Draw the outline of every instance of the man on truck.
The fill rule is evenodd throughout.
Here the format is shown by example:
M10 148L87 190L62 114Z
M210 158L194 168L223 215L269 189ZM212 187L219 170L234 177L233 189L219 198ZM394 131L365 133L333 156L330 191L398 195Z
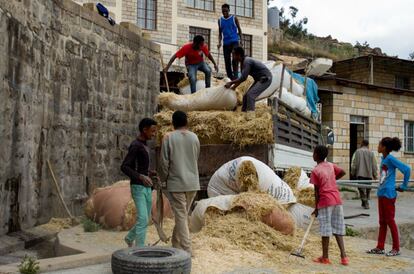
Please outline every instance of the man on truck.
M186 44L172 56L168 64L164 69L164 73L167 73L170 67L176 58L180 58L185 57L185 64L188 72L188 76L190 83L191 93L195 93L196 91L197 71L202 71L205 75L205 84L206 88L210 87L211 83L211 69L208 65L204 60L204 55L207 56L214 66L216 71L218 72L218 67L214 59L209 51L208 46L204 43L204 39L202 35L198 35L193 38L193 42Z
M219 43L217 46L218 50L220 50L223 41L223 54L224 58L227 77L232 80L236 79L238 76L238 63L234 59L232 60L231 56L232 52L235 47L242 46L241 43L242 31L238 20L235 15L230 15L230 6L227 4L222 4L222 12L223 16L218 19L219 35L218 39Z
M233 51L233 60L235 60L241 64L241 76L237 79L226 83L225 87L234 89L247 79L249 75L253 77L254 83L243 97L242 112L255 112L255 101L258 96L269 87L272 81L272 75L269 69L261 62L252 58L245 56L244 48L240 47L236 47Z

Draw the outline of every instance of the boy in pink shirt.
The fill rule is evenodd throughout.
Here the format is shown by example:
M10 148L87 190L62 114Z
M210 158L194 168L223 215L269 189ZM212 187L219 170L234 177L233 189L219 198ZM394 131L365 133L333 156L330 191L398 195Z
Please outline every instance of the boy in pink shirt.
M323 256L313 260L315 262L325 264L330 264L328 253L330 236L334 235L341 253L341 264L348 265L349 261L346 255L343 239L345 232L344 217L342 203L339 192L337 187L336 180L344 176L345 172L335 164L325 161L325 160L328 155L328 150L326 146L319 145L314 149L313 158L317 163L311 174L310 181L315 186L315 208L314 215L318 218L320 225L320 231L322 238L322 246Z

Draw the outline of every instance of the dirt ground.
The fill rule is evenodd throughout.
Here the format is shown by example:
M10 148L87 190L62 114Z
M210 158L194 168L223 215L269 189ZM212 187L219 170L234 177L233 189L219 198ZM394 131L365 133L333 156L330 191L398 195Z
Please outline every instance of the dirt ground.
M380 273L398 273L402 272L409 273L414 273L413 252L403 251L404 256L397 258L387 258L383 256L370 256L363 251L374 246L374 242L358 238L346 237L345 242L350 260L350 266L343 266L339 264L339 255L336 245L332 243L330 248L332 265L326 266L313 263L312 259L320 255L319 242L319 236L312 234L305 249L305 259L289 257L289 251L276 249L272 252L258 250L252 251L222 237L210 237L198 232L192 236L194 255L192 262L192 273L222 273L231 272L237 269L266 269L273 270L277 273ZM69 229L63 229L59 236L90 247L109 252L125 247L123 239L127 232L122 232L101 230L93 233L85 233L80 225ZM296 236L286 236L286 241L292 241L288 244L293 247L299 244L304 231L298 231ZM151 244L158 240L158 236L155 227L150 225L146 241ZM168 236L172 234L173 220L167 219L164 224L164 229ZM158 245L170 245L162 243Z

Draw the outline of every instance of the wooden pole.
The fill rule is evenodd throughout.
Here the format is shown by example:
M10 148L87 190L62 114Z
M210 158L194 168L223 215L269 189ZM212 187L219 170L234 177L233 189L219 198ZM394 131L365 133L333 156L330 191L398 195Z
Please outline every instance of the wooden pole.
M73 215L72 215L67 206L63 198L62 194L60 190L54 173L49 160L47 160L48 167L52 177L54 184L54 185L56 189L60 200L65 209L67 214L71 219L73 222L74 218Z
M161 49L160 50L160 59L163 72L164 75L164 79L167 87L167 91L170 92L170 90L168 80L167 74L168 73L164 72L164 68L163 55Z
M285 65L283 62L282 67L281 78L279 92L279 97L280 99L282 95L283 85L284 77L285 69Z

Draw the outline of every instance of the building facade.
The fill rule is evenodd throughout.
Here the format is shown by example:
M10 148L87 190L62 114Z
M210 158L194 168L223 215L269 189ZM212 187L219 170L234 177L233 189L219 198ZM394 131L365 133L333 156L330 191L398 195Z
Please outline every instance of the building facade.
M377 146L382 137L399 137L403 144L401 151L394 154L414 169L414 62L389 57L375 56L366 56L334 63L333 70L336 76L317 78L320 97L323 105L322 118L323 124L333 128L336 141L331 151L329 160L340 165L349 174L351 157L363 139L368 139L370 143L370 148L380 157L377 152Z
M123 21L131 22L142 28L143 32L150 35L151 40L160 44L163 55L164 62L167 63L169 59L181 46L190 41L196 35L203 35L215 59L220 59L219 64L221 72L224 72L224 61L222 51L218 52L217 48L218 40L218 20L221 15L221 6L225 3L230 5L230 13L235 14L238 18L242 29L244 46L247 53L251 56L260 60L267 60L267 1L261 0L143 0L108 0L102 2L110 11L114 13L117 23ZM184 66L184 60L177 60L175 64L181 67ZM77 0L78 3L90 2L90 0Z

